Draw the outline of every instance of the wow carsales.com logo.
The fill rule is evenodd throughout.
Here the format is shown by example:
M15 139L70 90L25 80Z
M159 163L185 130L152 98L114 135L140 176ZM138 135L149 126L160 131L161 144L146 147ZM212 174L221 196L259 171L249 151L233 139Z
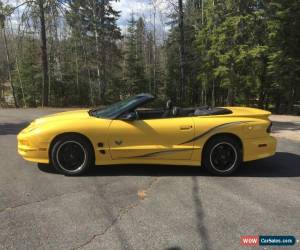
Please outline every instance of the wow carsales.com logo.
M243 246L252 246L250 247L259 246L290 246L295 245L296 241L296 238L293 236L241 236L240 241L240 245Z

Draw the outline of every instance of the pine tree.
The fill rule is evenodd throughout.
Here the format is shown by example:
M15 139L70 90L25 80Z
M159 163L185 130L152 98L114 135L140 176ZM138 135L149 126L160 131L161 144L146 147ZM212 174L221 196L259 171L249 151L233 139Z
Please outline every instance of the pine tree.
M105 96L108 85L113 82L112 73L115 68L118 67L119 60L112 61L121 55L117 46L117 42L121 39L121 33L119 28L116 23L119 16L119 12L114 10L111 5L112 0L95 0L91 1L75 0L71 0L70 3L71 9L68 14L69 24L74 31L75 29L74 35L80 32L85 40L88 59L90 57L90 62L95 64L96 66L93 73L94 74L98 85L98 98L99 102L105 102Z
M19 48L17 52L15 52L19 54L20 61L19 62L19 72L16 70L14 70L13 77L15 83L17 83L16 87L17 91L17 96L18 100L22 100L23 96L22 97L21 87L18 80L20 76L22 80L22 84L24 88L25 103L31 107L41 106L43 100L41 94L42 84L42 80L43 76L40 68L39 57L39 41L32 37L28 37L24 39L22 48Z
M145 33L144 26L145 28L144 22L142 18L140 18L136 22L133 12L130 19L128 23L127 35L125 37L126 41L125 60L125 69L124 84L125 88L124 90L125 94L129 94L131 95L139 93L146 91L147 87L145 83L147 82L145 75L145 60L144 55L145 55L143 46L144 42Z
M300 26L300 2L296 0L280 1L276 0L269 3L267 10L270 17L268 23L268 34L271 53L268 54L269 63L268 64L268 71L272 85L272 89L276 112L291 112L292 108L297 96L297 91L299 94L300 78L300 36L299 32ZM284 104L284 110L280 107Z

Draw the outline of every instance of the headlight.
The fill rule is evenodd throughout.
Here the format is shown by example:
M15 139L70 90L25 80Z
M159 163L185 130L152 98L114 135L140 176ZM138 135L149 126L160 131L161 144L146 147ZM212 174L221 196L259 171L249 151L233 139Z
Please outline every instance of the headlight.
M39 128L37 127L33 127L29 128L26 132L31 132Z
M39 126L35 126L34 124L31 124L23 130L21 130L23 131L21 132L25 134L34 132L37 133L40 128Z

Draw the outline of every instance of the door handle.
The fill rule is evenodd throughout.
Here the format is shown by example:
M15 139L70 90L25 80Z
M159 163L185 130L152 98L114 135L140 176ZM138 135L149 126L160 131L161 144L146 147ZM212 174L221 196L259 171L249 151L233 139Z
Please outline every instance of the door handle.
M191 125L183 125L185 126L180 126L180 130L189 130L193 128L193 126Z

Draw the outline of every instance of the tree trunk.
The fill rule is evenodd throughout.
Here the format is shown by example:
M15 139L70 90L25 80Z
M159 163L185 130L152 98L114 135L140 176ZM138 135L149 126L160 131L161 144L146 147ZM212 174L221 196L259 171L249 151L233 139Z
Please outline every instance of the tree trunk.
M105 34L105 7L106 9L105 1L102 0L101 2L100 11L100 26L102 31L101 42L100 40L101 56L101 80L102 84L101 95L101 103L104 104L105 102L105 94L107 85L106 72L107 67L106 56L106 50L109 50L109 48L106 48L105 42L105 38L103 34Z
M215 81L213 78L212 83L212 94L211 98L212 98L211 102L211 106L214 107L215 107Z
M88 74L88 78L90 93L89 98L90 96L90 105L93 106L94 104L93 92L93 88L91 79L91 75L90 70L88 66L87 54L86 49L85 42L84 44L82 36L80 33L80 39L81 45L83 49L84 59L84 63L85 69L86 69Z
M280 113L281 109L281 94L280 93L276 96L275 101L275 113L278 114Z
M38 1L39 9L39 13L41 29L40 31L41 33L41 43L42 61L43 81L43 96L42 101L43 106L48 106L49 85L48 63L47 52L47 42L45 22L44 4L44 0L40 0Z
M259 104L258 102L259 108L263 108L265 104L266 100L266 93L268 89L269 86L267 85L268 83L266 82L267 66L267 60L264 56L263 59L263 70L260 77L260 84L261 82L259 97Z
M15 90L12 80L11 70L10 59L9 49L8 49L6 33L5 29L5 25L3 23L3 33L4 41L6 56L8 70L8 74L9 80L11 86L13 98L14 99L14 103L15 107L18 107L18 105L16 97Z
M287 113L290 114L292 113L293 109L294 102L295 98L295 90L294 86L292 86L289 91L289 93L288 97L289 97L287 105Z
M265 101L265 92L262 88L262 86L260 90L260 91L258 104L259 108L263 108Z
M233 104L233 100L234 94L231 86L229 89L228 87L227 97L226 102L227 106L232 106Z
M23 86L23 82L21 76L19 66L18 58L19 57L15 56L16 66L17 71L20 85L22 95L23 103L24 107L26 108L27 106L25 98L24 90Z
M153 68L153 93L155 96L157 87L156 84L157 86L157 81L156 76L157 78L156 74L157 75L156 69L157 61L157 56L156 52L157 54L156 37L156 5L154 8L154 23L153 36L153 40L154 44L153 42L154 47L153 58L154 62L152 63L154 63Z
M152 43L151 39L148 39L148 46L147 51L148 49L147 57L148 55L148 60L147 64L149 77L149 93L152 93L152 78L151 74L152 68L151 69L152 61Z
M23 83L21 76L20 70L18 57L17 52L18 54L18 45L17 48L13 48L13 51L15 51L13 56L15 59L15 63L18 76L19 82L20 87L23 101L23 107L25 107L26 109L27 106L25 98ZM11 34L15 34L13 32L13 27L11 19L10 20L10 24ZM18 36L20 35L19 33L20 29L19 27Z
M267 95L265 100L265 104L264 109L267 110L269 109L269 99L270 99L268 95Z
M79 70L78 57L77 44L77 40L75 40L75 58L76 74L76 84L77 100L77 104L79 104L80 100L79 82Z
M179 14L179 23L180 37L179 41L180 53L180 80L179 99L182 104L184 91L185 77L185 51L184 40L185 42L184 33L184 17L183 6L183 2L182 0L178 0Z
M201 21L203 27L204 21L204 4L203 0L201 0ZM214 1L213 4L214 6Z
M97 28L96 19L95 6L95 2L92 3L94 4L90 7L93 8L93 25L95 40L96 56L95 54L96 60L97 76L98 86L99 94L98 92L99 101L101 101L102 91L101 73L100 72L100 61L99 56L100 52L99 43L99 36Z

